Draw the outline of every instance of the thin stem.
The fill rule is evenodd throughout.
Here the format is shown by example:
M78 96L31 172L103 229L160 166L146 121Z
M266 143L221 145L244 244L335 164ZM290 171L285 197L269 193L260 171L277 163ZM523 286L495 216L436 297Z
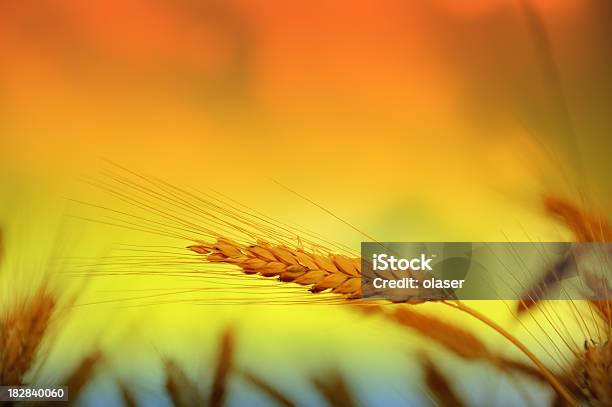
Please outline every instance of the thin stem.
M446 301L441 301L445 304L468 314L484 323L507 339L530 359L537 367L541 372L544 377L558 393L562 397L567 401L570 406L578 406L577 402L574 398L562 384L558 380L550 370L523 344L515 337L499 325L487 317L475 310L465 305L458 301L453 303Z

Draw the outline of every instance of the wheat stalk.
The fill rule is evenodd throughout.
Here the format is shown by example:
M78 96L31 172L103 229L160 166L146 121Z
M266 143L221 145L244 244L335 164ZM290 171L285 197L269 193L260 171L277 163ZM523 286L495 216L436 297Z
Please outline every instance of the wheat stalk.
M226 329L222 335L219 347L219 354L213 381L208 402L208 407L219 407L223 405L225 400L228 375L233 365L234 341L233 333L231 329Z
M510 370L521 372L539 380L547 380L542 372L520 362L508 359L494 353L479 339L469 331L444 321L438 318L414 311L410 308L384 307L374 305L358 306L358 309L369 314L381 315L399 325L416 331L460 357L469 360L484 360L504 371ZM386 308L392 308L387 312Z
M268 382L260 377L249 371L244 369L238 369L237 372L243 379L258 389L263 393L267 395L270 399L274 400L278 405L285 407L298 407L290 399L278 390L272 385Z

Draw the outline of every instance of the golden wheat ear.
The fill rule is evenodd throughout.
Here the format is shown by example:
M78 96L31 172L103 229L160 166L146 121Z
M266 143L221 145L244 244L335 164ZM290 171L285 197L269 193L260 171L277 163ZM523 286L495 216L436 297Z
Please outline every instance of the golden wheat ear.
M40 347L48 331L50 322L56 307L56 298L48 290L44 284L31 298L24 302L14 304L0 319L0 384L5 385L22 385L25 374L32 368Z
M207 262L215 264L231 264L239 268L246 274L258 274L264 277L275 277L284 282L292 282L300 285L309 286L313 293L328 291L343 296L348 299L361 298L361 269L360 258L350 258L346 256L329 253L325 255L317 254L300 248L296 249L281 245L272 244L261 240L254 244L246 245L235 242L229 239L220 237L215 243L202 243L187 247L191 251L203 255Z
M463 402L447 379L429 357L421 354L420 360L424 373L424 378L427 389L437 403L437 405L448 407L467 407L467 405Z
M235 369L237 374L243 378L248 383L259 390L259 391L267 396L278 405L284 407L297 407L297 405L270 383L260 377L249 371L244 369Z

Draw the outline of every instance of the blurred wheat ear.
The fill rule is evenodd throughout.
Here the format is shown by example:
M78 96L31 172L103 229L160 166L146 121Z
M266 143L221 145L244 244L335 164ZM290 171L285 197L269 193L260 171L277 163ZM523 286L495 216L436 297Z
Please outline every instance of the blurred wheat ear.
M205 406L205 402L199 392L197 384L191 381L183 370L175 363L167 359L164 363L164 367L166 374L165 388L170 400L175 407Z
M25 374L32 368L41 345L48 331L50 322L56 307L56 299L43 284L31 298L23 302L11 304L9 309L0 318L0 383L4 385L22 385Z
M456 393L452 386L444 375L432 361L426 355L421 355L421 362L425 375L425 383L428 390L431 393L438 405L448 407L467 407L467 406Z
M585 343L585 350L579 359L581 363L582 368L578 373L579 382L583 387L582 389L590 403L595 406L608 406L612 405L612 374L611 370L612 362L612 343L609 339L605 344L591 344Z
M92 380L101 361L102 361L103 357L101 352L96 351L85 357L69 376L64 380L64 385L68 387L70 399L68 403L68 406L77 405L79 397L81 396L85 388Z
M337 369L320 376L312 378L312 383L319 393L327 402L330 407L356 407L357 405L355 398L341 373Z
M566 387L580 400L590 406L602 407L612 405L612 342L610 336L612 329L612 291L608 282L610 265L608 260L604 265L607 274L603 276L596 275L590 270L580 270L581 277L586 289L595 295L596 299L589 302L596 312L590 312L583 315L576 315L584 325L586 319L598 326L597 331L600 336L598 341L589 337L584 338L584 350L574 351L575 359L567 373L562 378ZM605 216L583 208L568 200L553 196L545 199L546 210L558 219L572 232L575 242L590 242L607 243L612 242L612 227ZM568 268L555 268L542 278L538 284L542 290L549 288L547 282L553 279L557 281ZM565 401L557 397L554 402L555 407L566 405ZM536 305L537 301L525 302L528 309ZM604 329L599 329L600 322L604 324ZM585 331L586 336L592 335Z
M601 276L595 275L587 270L583 272L584 281L588 289L594 294L596 298L604 298L605 300L594 299L590 301L593 306L604 323L607 323L608 330L612 329L612 289L608 283L608 279Z
M138 404L129 386L122 382L118 383L119 393L120 391L121 398L125 407L136 407L139 405Z
M56 336L58 318L68 310L65 306L77 298L72 298L67 302L63 301L60 306L60 299L66 300L65 296L62 298L58 291L50 289L53 276L48 275L31 295L21 298L17 295L5 297L2 310L0 314L0 385L34 385L39 369L48 356L48 347ZM75 402L86 385L90 382L101 356L96 352L83 360L74 371L66 379L62 384L69 387L70 400L69 405ZM0 231L0 261L2 260L3 248L2 236ZM45 403L55 405L54 401Z
M579 207L570 201L554 196L547 196L544 200L544 205L547 213L556 218L572 232L575 241L581 243L595 242L600 243L612 242L612 228L604 216ZM530 310L538 304L540 298L554 285L570 273L577 270L576 266L581 254L575 250L570 250L565 257L555 264L529 289L522 296L517 309L521 313ZM600 304L601 309L607 309L607 304ZM588 280L589 276L585 273L584 277Z
M234 334L232 329L228 328L222 334L218 348L218 353L216 365L210 392L208 398L204 397L201 393L197 382L192 381L185 372L177 364L170 360L164 360L164 366L166 377L165 387L170 400L175 407L201 406L212 407L219 407L225 404L227 393L227 382L233 367L234 339Z
M208 406L213 407L219 407L224 405L227 391L227 385L228 377L233 365L234 341L234 333L230 327L223 332L219 346L219 353L215 372L212 386L208 403Z
M607 218L603 215L592 212L582 208L567 200L553 196L549 196L545 198L545 206L549 214L556 217L573 233L574 237L577 242L612 242L612 227L608 222Z

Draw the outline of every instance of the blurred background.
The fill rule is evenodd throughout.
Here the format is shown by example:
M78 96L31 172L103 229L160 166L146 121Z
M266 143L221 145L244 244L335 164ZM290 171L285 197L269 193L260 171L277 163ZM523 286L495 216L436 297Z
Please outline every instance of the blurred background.
M7 273L30 273L59 238L68 255L95 259L119 244L171 243L74 217L90 217L83 208L67 203L66 198L112 207L112 200L82 180L99 175L106 159L177 185L214 189L274 218L302 225L357 250L364 237L305 200L278 186L275 180L304 195L381 241L484 241L565 240L569 236L542 213L541 197L548 193L586 200L608 214L612 203L609 156L611 144L612 52L610 48L612 5L604 0L523 0L335 1L165 0L80 1L76 0L2 1L0 10L0 219L5 223L9 258L13 247L34 247ZM167 278L116 278L90 280L80 306L47 368L50 372L94 343L112 356L84 402L95 406L117 396L113 383L117 375L139 387L143 403L167 404L159 389L158 354L173 354L195 371L213 357L219 330L230 322L239 327L240 359L310 406L320 403L306 388L302 378L316 375L332 361L341 367L365 404L429 404L418 391L420 378L409 350L424 345L422 340L337 307L299 305L265 306L195 306L172 300L160 306L125 300L123 289L151 289L184 284ZM457 376L458 385L475 405L522 403L519 395L483 366L470 366L472 374ZM478 303L477 308L502 320L528 343L532 341L507 314L505 304ZM266 404L241 386L229 403ZM465 365L441 355L450 372L466 371ZM536 387L536 397L547 398L547 390ZM497 340L475 323L474 330ZM447 317L471 325L453 313Z

